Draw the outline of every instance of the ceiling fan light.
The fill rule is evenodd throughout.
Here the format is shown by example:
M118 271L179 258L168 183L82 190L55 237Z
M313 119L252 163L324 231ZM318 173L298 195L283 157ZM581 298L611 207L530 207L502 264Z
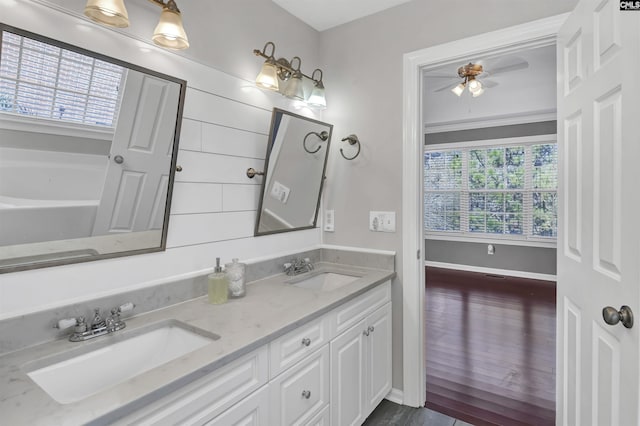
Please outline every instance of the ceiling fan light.
M88 0L83 13L92 20L98 23L109 26L120 28L124 28L129 26L128 14L123 0Z
M473 94L481 90L482 90L482 86L481 82L475 79L471 79L468 84L469 88L469 91Z
M480 89L479 89L474 92L472 92L472 97L477 97L483 94L484 92L484 90L481 86Z
M450 90L456 95L459 96L461 96L464 90L465 86L465 84L463 83L461 83L459 84Z

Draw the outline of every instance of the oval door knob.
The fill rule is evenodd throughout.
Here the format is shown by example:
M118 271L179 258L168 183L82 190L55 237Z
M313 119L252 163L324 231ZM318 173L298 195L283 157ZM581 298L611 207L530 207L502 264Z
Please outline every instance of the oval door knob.
M118 164L122 164L124 161L124 160L123 156L119 155L115 155L117 156L114 156L114 162Z
M182 172L183 169L181 165L177 165L179 166L176 166L176 172Z
M610 325L615 325L621 322L627 328L633 328L633 314L631 308L623 304L619 311L614 308L610 306L603 308L602 312L603 318L606 323Z

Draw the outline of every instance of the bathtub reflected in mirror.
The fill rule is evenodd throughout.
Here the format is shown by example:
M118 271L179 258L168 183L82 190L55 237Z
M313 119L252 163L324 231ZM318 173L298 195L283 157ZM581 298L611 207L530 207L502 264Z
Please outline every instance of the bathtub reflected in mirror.
M2 40L0 62L0 273L164 250L165 246L182 110L186 86L184 81L31 33L0 24Z

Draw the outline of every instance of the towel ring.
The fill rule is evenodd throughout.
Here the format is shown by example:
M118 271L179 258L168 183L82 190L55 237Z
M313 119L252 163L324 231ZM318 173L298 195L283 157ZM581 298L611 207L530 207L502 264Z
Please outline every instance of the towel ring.
M321 141L325 141L328 139L329 135L327 131L323 131L320 133L314 132L310 132L305 135L303 142L303 146L304 150L308 153L313 154L317 152L321 149L321 146L318 146L314 151L310 151L307 147L306 145L307 139L310 135L314 135L318 137Z
M357 144L357 152L351 157L347 157L344 153L342 148L340 148L340 152L344 159L349 160L349 161L355 159L360 153L361 149L361 145L357 135L353 134L350 135L342 139L342 141L348 141L349 145L353 145Z

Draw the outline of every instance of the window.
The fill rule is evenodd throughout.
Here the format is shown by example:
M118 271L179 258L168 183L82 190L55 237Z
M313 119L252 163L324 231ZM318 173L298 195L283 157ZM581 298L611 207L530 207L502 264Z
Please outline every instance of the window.
M36 118L78 123L91 126L114 127L116 123L120 99L119 90L127 69L82 54L3 31L0 61L0 112Z
M487 146L474 146L462 148L427 150L424 155L424 193L425 213L424 223L426 234L455 235L469 237L498 237L516 239L555 240L557 233L557 144L553 142L535 143L530 142L511 145Z

